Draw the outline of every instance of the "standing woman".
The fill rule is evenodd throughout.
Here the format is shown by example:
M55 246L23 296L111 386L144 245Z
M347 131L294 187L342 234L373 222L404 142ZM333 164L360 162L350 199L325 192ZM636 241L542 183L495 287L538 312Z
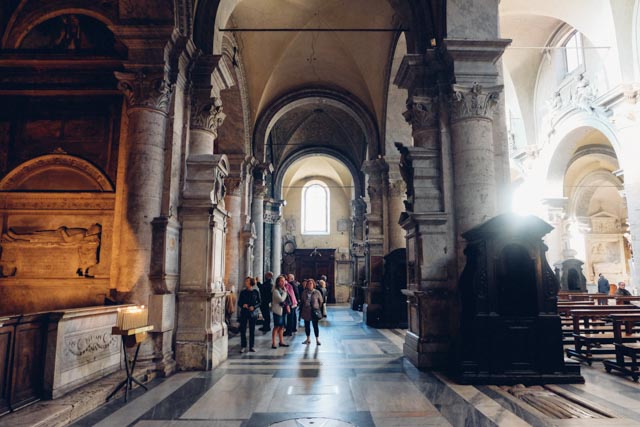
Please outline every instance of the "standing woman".
M322 294L319 290L315 289L315 282L313 279L309 279L307 283L307 287L301 296L301 300L302 308L301 315L304 321L306 337L306 341L302 344L310 344L310 325L313 324L314 333L317 345L321 345L319 338L319 328L318 323L322 316L321 308L324 301Z
M240 314L241 350L242 354L246 351L247 343L246 330L249 325L249 352L255 352L254 346L255 340L255 327L258 314L256 310L260 305L260 294L255 288L254 290L255 282L252 277L247 277L244 282L245 289L241 290L238 300L238 305L241 309Z
M322 294L323 299L322 310L322 317L325 318L327 317L327 305L326 301L327 301L328 292L326 282L326 281L322 279L317 282L320 286L319 290Z
M276 350L276 335L279 339L279 347L288 347L289 345L284 343L284 338L283 338L286 312L285 311L285 304L288 294L285 288L285 279L282 275L277 278L275 286L272 293L272 301L271 310L273 314L273 321L274 327L272 333L272 348Z

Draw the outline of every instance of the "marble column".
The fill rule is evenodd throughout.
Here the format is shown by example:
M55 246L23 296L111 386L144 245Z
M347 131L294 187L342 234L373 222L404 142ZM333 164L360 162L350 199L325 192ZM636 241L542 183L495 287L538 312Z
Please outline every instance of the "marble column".
M400 218L405 209L404 202L406 198L406 183L401 179L393 179L389 181L388 207L389 217L388 230L389 252L399 248L405 248L406 246L404 231L399 224Z
M116 72L118 87L124 94L127 102L127 130L126 199L126 222L124 226L128 232L123 233L120 257L122 261L118 278L119 286L117 291L128 294L126 299L131 302L147 305L149 296L152 292L149 278L152 238L152 219L160 216L163 190L165 135L167 123L167 112L174 85L169 83L166 72L161 69L154 72Z
M458 240L458 265L461 270L465 261L464 250L465 244L461 234L493 217L497 212L497 191L494 161L493 121L492 114L502 88L497 86L485 87L478 84L464 85L455 84L451 100L451 128L454 165L454 179L455 215Z
M384 247L384 198L387 190L388 176L388 166L382 157L364 162L362 170L368 176L368 184L367 191L369 198L369 210L366 216L366 226L365 241L367 249L367 277L364 289L363 319L367 325L376 325L381 317L382 313L382 286Z
M226 244L226 256L225 282L226 290L233 291L237 294L239 291L239 287L243 279L240 275L239 261L241 257L240 243L242 228L242 196L243 182L240 177L234 177L225 179L226 192L225 199L225 206L229 214L229 219L227 223Z
M227 213L225 206L225 189L224 180L229 172L229 162L225 155L215 154L214 145L218 127L223 123L224 116L219 98L219 91L230 87L233 83L230 71L219 57L201 55L192 73L193 91L191 98L190 136L186 162L185 179L181 209L182 230L180 276L179 289L177 293L178 307L178 321L176 335L176 361L180 370L205 370L212 369L227 358L227 328L225 322L224 298L226 294L224 285L226 229Z
M272 229L270 246L271 244L271 270L275 277L281 274L282 258L282 208L285 202L282 200L271 200L265 202L264 222L271 225Z
M507 140L495 140L500 131L494 133L494 113L498 105L502 87L499 83L499 75L496 64L510 40L470 40L450 39L443 42L453 62L456 85L452 85L449 98L449 108L452 150L454 169L454 210L457 241L456 246L459 273L463 269L466 260L464 254L465 243L461 236L464 232L496 215L499 211L499 202L498 191L503 190L502 182L506 177L496 176L496 146L502 147L499 154L506 150ZM498 165L498 170L502 172L502 165ZM495 126L505 126L497 122Z
M409 326L405 339L404 353L413 364L422 368L441 368L446 366L449 360L456 327L455 298L456 267L455 252L455 232L451 210L452 206L452 168L447 127L447 113L440 81L446 81L446 66L431 53L424 55L406 55L401 64L394 83L408 91L407 108L403 116L411 126L414 143L413 147L396 144L401 154L400 170L407 187L405 209L399 222L406 233L407 261L407 288L404 292L407 297Z
M253 275L258 277L262 281L264 277L264 199L267 193L268 188L262 179L254 181L251 215L255 230L255 239L253 243Z

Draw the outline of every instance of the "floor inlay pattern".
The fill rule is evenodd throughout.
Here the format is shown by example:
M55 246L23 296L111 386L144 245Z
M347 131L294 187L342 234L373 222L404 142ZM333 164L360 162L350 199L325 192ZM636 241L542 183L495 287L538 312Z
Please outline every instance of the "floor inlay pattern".
M515 396L507 396L496 386L464 386L454 383L443 374L416 370L402 355L404 331L369 328L362 324L361 314L344 307L330 307L328 319L321 324L321 346L303 344L303 327L298 327L298 334L288 340L290 347L271 349L270 336L257 332L256 343L257 353L240 353L238 336L231 338L229 344L229 359L213 371L178 373L164 380L155 380L147 393L136 392L128 404L116 399L77 422L74 426L195 427L342 427L497 426L546 426L575 427L601 425L621 427L640 424L640 386L622 378L607 374L597 368L583 368L587 381L586 385L568 385L553 390L557 393L567 393L609 410L616 418L583 420L553 420L531 406L519 403Z

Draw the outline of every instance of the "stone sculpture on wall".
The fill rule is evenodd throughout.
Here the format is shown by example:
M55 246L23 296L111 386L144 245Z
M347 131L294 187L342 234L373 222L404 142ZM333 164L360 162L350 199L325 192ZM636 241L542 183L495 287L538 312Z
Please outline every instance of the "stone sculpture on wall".
M18 230L10 227L0 238L0 277L17 276L57 277L68 278L74 275L90 278L94 277L93 270L100 261L100 249L102 228L101 224L94 224L87 228L70 228L63 226L50 230Z

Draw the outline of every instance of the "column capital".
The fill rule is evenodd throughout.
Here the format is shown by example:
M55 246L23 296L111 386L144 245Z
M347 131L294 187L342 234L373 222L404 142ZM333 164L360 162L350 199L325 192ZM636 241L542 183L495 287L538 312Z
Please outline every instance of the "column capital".
M258 182L254 181L253 188L253 197L256 198L260 198L264 199L268 191L268 187L262 182Z
M407 123L411 125L414 132L418 130L434 128L437 128L439 124L439 96L430 96L432 97L422 96L414 96L407 104L407 110L402 113Z
M452 85L452 93L450 97L450 109L451 119L453 122L471 118L479 118L492 119L494 109L497 105L503 86L492 86L486 87L474 82L473 84L467 85L456 84Z
M384 158L380 157L379 158L370 160L363 162L362 171L366 174L373 178L382 179L383 175L388 171L389 167Z
M193 130L200 130L212 133L217 138L217 129L221 126L226 116L223 111L222 101L220 97L220 92L231 87L235 84L232 73L223 57L219 55L205 55L200 52L191 73L192 80L193 84L191 98L191 115L190 128Z
M232 177L228 177L225 179L226 195L234 197L237 197L241 196L242 192L243 185L241 184L245 181L240 177L234 176Z
M394 198L405 197L407 192L407 185L405 181L401 179L397 180L390 180L389 185L389 196Z
M117 88L123 92L130 110L139 108L157 111L166 114L174 87L174 84L170 82L165 71L151 71L140 70L133 72L113 72L118 82Z

